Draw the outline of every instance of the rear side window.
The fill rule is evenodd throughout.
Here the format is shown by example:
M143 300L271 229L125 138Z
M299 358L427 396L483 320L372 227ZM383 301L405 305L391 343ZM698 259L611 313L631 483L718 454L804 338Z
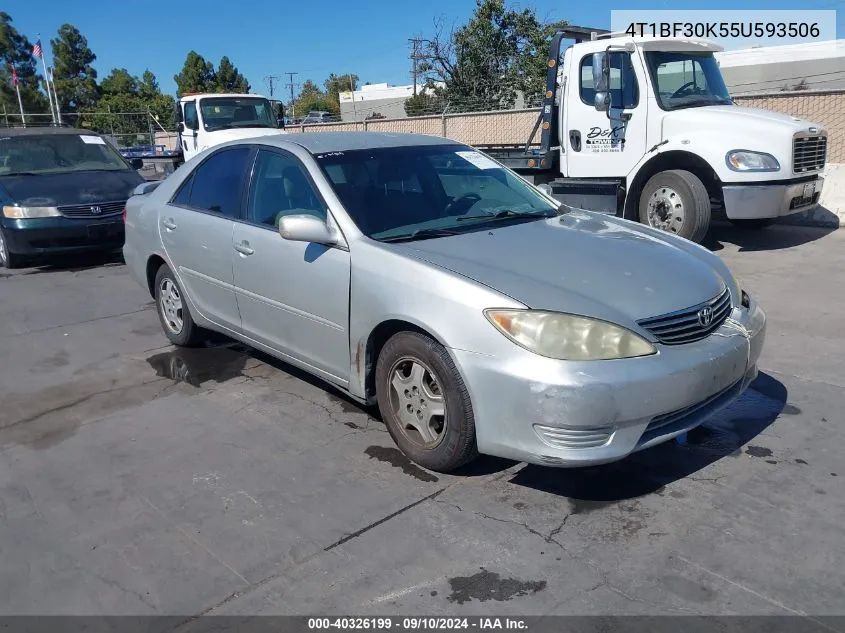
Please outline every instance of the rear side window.
M174 197L171 202L176 205L185 207L189 206L191 189L194 177L192 173L183 183Z
M208 158L193 173L188 207L216 213L232 218L238 217L240 210L241 192L250 152L250 148L243 147L219 151Z

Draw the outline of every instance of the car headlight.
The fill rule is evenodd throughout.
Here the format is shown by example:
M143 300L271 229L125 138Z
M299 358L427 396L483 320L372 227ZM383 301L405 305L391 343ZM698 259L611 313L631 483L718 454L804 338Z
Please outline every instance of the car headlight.
M744 150L734 150L726 154L726 164L730 170L742 172L767 172L780 170L780 165L775 157L767 153Z
M562 313L533 310L499 309L488 309L483 313L495 327L518 345L536 354L554 359L575 361L620 359L650 355L656 353L655 347L634 332L608 322L590 318Z
M3 215L8 218L17 219L39 218L60 216L61 214L57 207L35 206L3 206Z

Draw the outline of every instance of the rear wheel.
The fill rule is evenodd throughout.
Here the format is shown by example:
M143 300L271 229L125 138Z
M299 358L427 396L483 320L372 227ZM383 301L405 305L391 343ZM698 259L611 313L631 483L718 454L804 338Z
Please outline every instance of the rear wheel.
M164 263L157 271L155 282L155 297L158 313L162 327L166 336L174 345L187 347L194 346L200 343L202 334L201 330L193 321L183 292L171 269Z
M24 265L25 261L20 255L10 252L7 240L2 228L0 228L0 267L4 267L10 269L20 268Z
M381 351L376 365L376 392L380 411L390 433L399 448L411 459L422 466L435 471L447 472L466 464L477 456L473 413L468 391L450 356L441 345L429 337L415 332L401 332L390 338Z
M709 227L711 216L711 206L709 194L701 179L691 172L684 170L667 170L654 175L648 180L641 193L639 205L639 219L641 223L698 242L703 240Z
M770 226L776 222L777 218L764 218L742 219L727 219L735 226L742 229L753 230L763 229Z

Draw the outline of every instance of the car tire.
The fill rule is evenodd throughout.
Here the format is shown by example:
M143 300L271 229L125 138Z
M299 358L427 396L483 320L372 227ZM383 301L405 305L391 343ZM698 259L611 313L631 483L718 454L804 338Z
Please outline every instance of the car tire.
M184 347L191 347L202 343L202 330L194 322L190 313L184 293L170 267L164 264L158 269L155 279L155 299L158 314L164 333L173 345Z
M430 337L416 332L401 332L392 336L383 347L377 360L375 381L379 408L390 434L403 453L419 465L436 472L449 472L473 460L478 455L473 412L469 393L457 368L445 348ZM442 408L442 415L434 414Z
M25 263L25 259L19 255L9 251L8 242L2 228L0 228L0 267L4 267L8 269L22 268Z
M734 219L728 218L729 222L738 228L745 230L757 230L766 228L773 225L777 220L777 218L764 218L742 219Z
M639 205L639 219L641 223L700 243L704 238L709 228L711 217L711 204L709 195L701 179L691 172L684 170L667 170L654 175L648 180L641 193Z

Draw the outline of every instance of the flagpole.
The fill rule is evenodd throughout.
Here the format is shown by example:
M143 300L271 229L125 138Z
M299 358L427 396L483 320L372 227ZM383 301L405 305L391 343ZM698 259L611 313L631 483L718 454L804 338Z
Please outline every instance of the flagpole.
M53 94L55 101L56 114L57 116L59 126L62 124L62 120L61 116L60 107L58 99L57 91L56 91L53 67L50 67L50 80L52 83Z
M51 115L53 124L56 124L56 115L50 89L49 79L44 52L44 48L41 42L40 33L38 33L38 40L41 50L41 58L44 71L45 83L47 92L48 100L50 104Z
M17 95L17 98L21 115L22 125L24 127L26 127L25 117L22 100L20 92L19 82L15 81L15 87Z

